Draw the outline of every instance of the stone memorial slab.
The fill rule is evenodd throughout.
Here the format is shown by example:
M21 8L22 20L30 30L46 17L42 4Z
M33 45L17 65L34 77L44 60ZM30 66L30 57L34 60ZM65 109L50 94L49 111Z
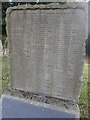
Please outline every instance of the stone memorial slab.
M36 94L48 96L61 99L75 100L77 101L78 99L81 82L81 78L83 66L84 61L83 60L85 52L84 45L85 41L87 38L87 28L88 23L87 10L87 4L85 3L68 3L61 5L58 3L50 3L52 4L42 5L28 5L30 4L17 6L8 9L7 12L7 29L9 45L10 63L10 88L15 90L19 90Z

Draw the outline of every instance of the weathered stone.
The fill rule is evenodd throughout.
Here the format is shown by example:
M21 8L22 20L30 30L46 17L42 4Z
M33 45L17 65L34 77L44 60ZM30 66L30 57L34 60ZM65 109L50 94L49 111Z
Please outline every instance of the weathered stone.
M25 5L9 8L7 12L7 30L9 43L10 63L10 84L11 88L20 90L24 91L28 91L32 93L44 95L59 98L71 100L76 100L78 99L81 82L81 78L83 66L84 60L83 62L84 54L84 43L87 37L87 24L88 20L87 15L87 4L85 3L70 3L62 5L53 3L55 4L43 5Z

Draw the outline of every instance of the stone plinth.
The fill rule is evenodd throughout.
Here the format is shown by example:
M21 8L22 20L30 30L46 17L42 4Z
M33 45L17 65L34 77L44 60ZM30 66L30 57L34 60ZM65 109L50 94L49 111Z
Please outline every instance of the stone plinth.
M62 102L61 100L60 105L60 106L51 105L44 103L38 102L31 100L23 99L16 97L14 97L8 94L7 96L7 94L3 94L2 99L2 117L5 118L79 118L80 115L79 114L78 106L74 105L75 104L71 105L67 103ZM66 107L65 105L66 103Z

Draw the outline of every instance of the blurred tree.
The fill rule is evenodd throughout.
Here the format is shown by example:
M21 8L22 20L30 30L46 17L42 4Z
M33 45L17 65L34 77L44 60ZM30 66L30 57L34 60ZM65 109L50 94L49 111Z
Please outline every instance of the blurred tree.
M85 45L86 49L86 54L89 58L90 56L90 34L89 32L88 39L86 41L86 47Z
M2 2L2 35L6 35L6 20L5 22L6 15L6 11L9 6L10 8L10 3L8 2Z
M13 2L15 3L6 2L2 2L2 40L3 52L3 56L5 52L5 49L7 49L8 42L6 40L6 33L7 35L6 30L6 19L5 21L6 16L6 12L7 8L18 4L19 3Z

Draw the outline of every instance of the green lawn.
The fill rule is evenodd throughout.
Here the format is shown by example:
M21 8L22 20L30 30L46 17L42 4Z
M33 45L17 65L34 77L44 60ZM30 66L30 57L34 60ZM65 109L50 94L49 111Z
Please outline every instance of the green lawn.
M82 79L83 80L82 83L80 96L79 101L79 106L81 114L81 118L87 118L88 116L88 75L90 72L88 71L88 67L89 65L88 64L84 64L83 74Z
M88 64L84 64L83 77L82 76L83 81L82 84L80 97L79 102L79 106L81 114L81 118L87 118L88 116L88 100L89 98L90 99L89 97L88 99L88 77L88 73L90 73L90 70L88 70ZM8 63L8 59L5 55L2 59L2 90L3 92L8 89L7 88L9 78Z
M3 93L6 89L7 90L8 85L7 87L8 84L9 76L8 64L8 60L7 56L3 56L5 57L2 57L2 91Z

